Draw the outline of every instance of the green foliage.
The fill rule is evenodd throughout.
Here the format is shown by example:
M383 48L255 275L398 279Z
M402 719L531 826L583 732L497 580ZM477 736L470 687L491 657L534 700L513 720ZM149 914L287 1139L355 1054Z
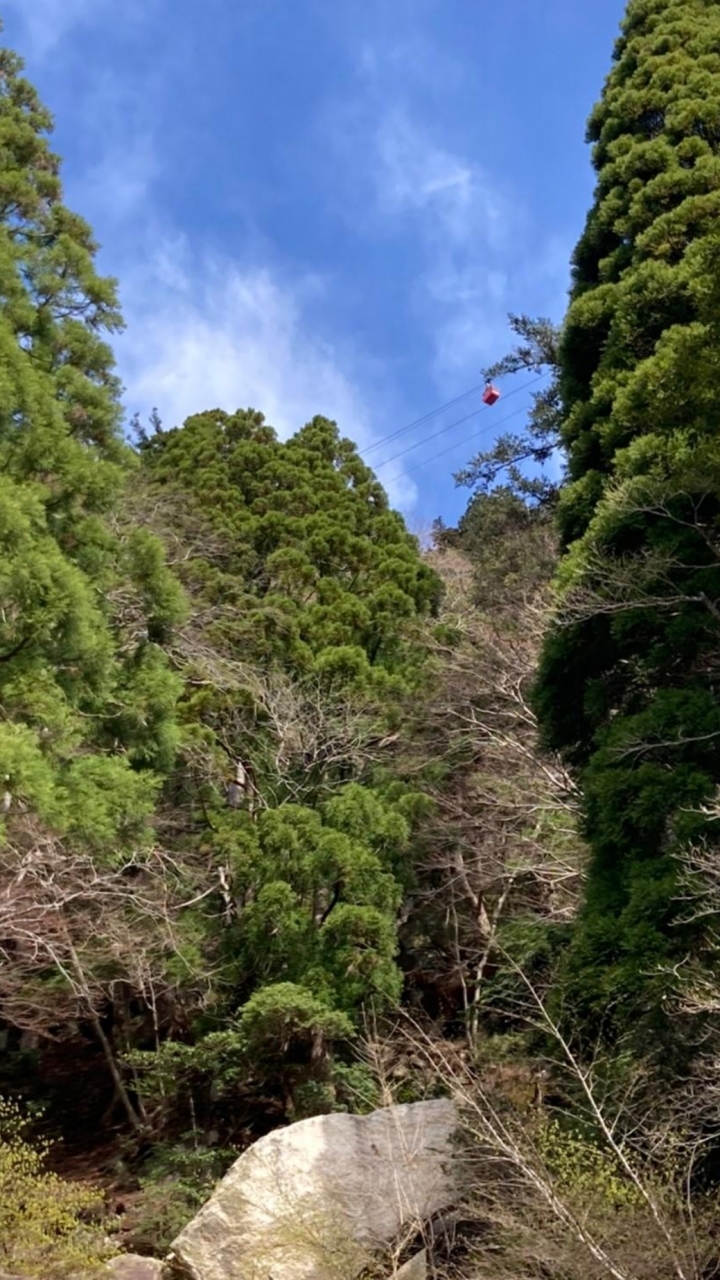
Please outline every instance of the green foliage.
M157 433L144 444L143 461L148 476L177 503L192 502L204 515L208 528L221 539L222 550L196 556L188 573L188 583L210 601L233 603L233 648L242 648L244 661L282 662L299 671L333 672L346 682L377 682L386 689L388 674L406 680L408 652L402 637L406 623L436 605L440 584L421 560L415 540L406 532L401 516L389 509L386 495L349 440L341 439L334 424L319 416L283 444L258 413L250 410L229 415L218 410L191 417L181 429Z
M127 550L112 530L108 517L121 492L132 459L121 441L119 391L111 353L101 335L121 327L113 282L98 277L93 264L94 244L88 226L63 206L58 161L46 144L51 121L21 73L21 62L8 51L0 52L0 279L2 283L0 310L0 511L0 693L4 710L0 762L14 797L56 830L97 845L122 847L144 822L152 806L152 784L131 779L126 763L167 764L171 754L172 724L178 688L158 651L148 651L147 630L160 617L167 627L178 614L179 603L158 544L149 535L135 533Z
M472 564L476 579L475 602L487 613L514 601L519 605L521 599L528 599L550 578L555 562L551 515L543 504L530 504L508 487L496 487L490 494L480 488L471 499L455 530L439 531L437 542L440 547L458 547Z
M323 1111L342 1111L360 1115L367 1114L379 1108L382 1104L382 1094L376 1076L371 1067L357 1061L334 1061L332 1067L332 1106L323 1107Z
M398 807L387 803L353 783L319 810L289 804L262 812L255 823L231 818L216 835L233 876L235 891L247 904L227 931L226 948L239 984L247 990L258 983L301 982L349 1014L356 1014L362 1006L397 998L400 982L395 963L395 916L402 890L393 872L408 843L409 827Z
M626 1174L617 1155L590 1141L580 1132L567 1127L551 1118L540 1128L537 1139L541 1155L561 1194L568 1193L573 1199L596 1207L600 1205L612 1208L644 1204L642 1193Z
M364 1010L396 1002L403 984L396 962L398 909L412 874L409 858L411 830L419 815L419 798L394 779L389 754L410 699L423 691L429 676L428 653L420 632L421 619L437 608L441 585L371 472L331 422L317 417L285 443L253 410L229 415L218 410L192 417L180 429L141 436L136 517L174 544L190 606L189 622L171 650L184 680L179 766L164 790L163 809L184 866L207 868L198 942L205 967L218 974L201 1037L184 1064L202 1096L209 1054L225 1055L216 1073L233 1075L232 1087L295 1092L302 1084L302 1069L289 1081L278 1066L285 1033L276 1018L291 1016L298 1053L311 1030L302 1023L302 1000L309 1000L317 1036L333 1039L320 1017L342 1021L348 1035ZM243 1038L255 1009L263 1011L264 1039L258 1045L251 1074ZM140 544L141 568L152 577L154 561ZM313 1077L311 1090L326 1087Z
M197 1146L197 1135L191 1134L185 1136L189 1145L159 1144L145 1163L139 1180L141 1193L134 1207L131 1221L124 1234L124 1245L127 1251L163 1257L178 1234L196 1214L212 1193L214 1187L240 1153L231 1149Z
M29 1140L27 1122L14 1102L0 1097L0 1268L5 1272L35 1280L68 1280L72 1277L98 1275L110 1253L104 1242L102 1229L92 1224L92 1215L98 1215L102 1207L102 1196L95 1189L66 1182L46 1169L47 1146Z
M298 1037L310 1036L321 1042L352 1036L352 1025L345 1016L330 1009L301 987L287 982L267 987L255 994L241 1010L238 1021L239 1041L248 1054L268 1052L282 1054L288 1052L292 1041Z
M103 874L141 857L153 838L153 819L162 776L173 764L178 737L176 705L181 686L160 646L183 616L183 593L166 566L164 548L149 531L124 528L117 514L133 483L138 463L122 440L120 390L107 337L122 328L114 282L96 274L91 228L63 205L59 161L47 145L51 121L13 53L0 51L0 705L0 775L3 803L0 897L9 904L0 942L0 1016L11 1025L17 1016L25 1029L44 1030L70 1016L91 1017L110 995L103 976L122 985L136 961L133 925L141 913L128 907L119 873L112 887Z
M332 1110L331 1066L334 1044L352 1039L355 1030L349 1018L302 986L287 982L263 986L253 994L225 1029L203 1035L190 1045L167 1041L155 1051L133 1051L127 1060L139 1075L142 1090L148 1103L163 1108L168 1114L189 1113L195 1117L199 1105L207 1107L210 1092L213 1106L221 1104L225 1128L234 1100L257 1089L277 1092L292 1115L327 1101L326 1110Z
M655 975L697 939L698 929L677 928L675 854L704 831L700 809L720 780L720 730L712 677L720 654L717 604L720 498L718 319L720 260L717 238L720 66L717 60L720 14L712 2L631 0L610 76L588 126L598 178L596 199L574 258L574 289L558 352L569 479L558 508L566 554L558 576L560 620L546 639L537 692L537 706L547 744L562 751L581 773L585 799L585 829L593 853L585 904L568 970L575 999L595 1025L622 1001L622 1019L660 1008L663 983Z

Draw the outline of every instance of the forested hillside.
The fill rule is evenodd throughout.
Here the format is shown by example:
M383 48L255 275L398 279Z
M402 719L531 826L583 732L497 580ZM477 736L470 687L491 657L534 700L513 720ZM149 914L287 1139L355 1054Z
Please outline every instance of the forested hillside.
M184 423L125 424L111 342L122 326L115 282L97 274L92 230L65 206L48 116L13 52L0 56L0 1278L98 1276L110 1243L160 1257L237 1154L275 1128L309 1116L449 1095L459 1101L474 1173L459 1211L457 1247L435 1273L475 1280L708 1280L719 1275L718 1182L720 707L717 686L720 645L720 237L720 12L713 0L630 0L610 75L589 125L597 193L573 260L570 305L563 324L511 315L517 345L486 372L495 379L527 370L546 375L522 434L500 437L458 476L470 499L456 528L436 521L429 549L414 538L343 427L319 415L283 440L257 408L198 408Z

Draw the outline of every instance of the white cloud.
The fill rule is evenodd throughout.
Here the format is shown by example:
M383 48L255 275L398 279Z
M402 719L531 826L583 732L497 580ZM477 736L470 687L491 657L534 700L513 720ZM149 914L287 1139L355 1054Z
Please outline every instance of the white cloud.
M308 309L320 287L314 278L289 283L263 266L244 269L227 260L195 257L182 237L159 241L147 262L124 278L123 301L128 329L116 345L121 374L126 384L126 404L130 415L137 410L144 417L156 405L165 426L178 425L188 414L216 407L231 411L249 406L260 409L282 437L287 437L318 412L337 421L342 434L354 439L362 451L375 439L370 407L352 367L352 358L313 331ZM391 500L407 511L416 497L415 485L405 479L388 484Z
M5 9L18 12L35 58L42 58L75 26L97 18L101 11L107 9L109 0L5 0Z
M137 411L145 418L155 405L166 426L180 424L189 414L216 407L230 411L251 406L261 411L284 439L318 413L336 420L342 434L354 440L362 451L393 427L389 398L374 389L386 375L335 338L330 340L317 304L327 294L328 312L332 310L331 284L307 272L296 280L268 266L274 249L258 234L245 246L242 266L223 253L204 253L201 244L176 231L159 202L163 154L145 119L134 110L121 79L105 72L94 78L87 105L94 118L102 118L104 130L95 153L100 160L73 177L67 200L87 218L106 247L100 265L121 280L121 301L127 329L115 342L120 374L127 389L125 399L128 417ZM416 500L417 488L409 479L392 480L385 470L378 472L394 503L408 511ZM378 449L370 458L376 466L384 455ZM372 412L383 401L384 413Z
M46 59L60 42L77 29L107 24L110 16L114 27L146 22L155 8L158 0L4 0L3 9L16 16L20 23L26 45L25 49L37 62Z
M496 245L504 238L505 226L503 205L492 184L478 165L435 144L429 134L412 121L406 112L396 109L387 114L381 121L375 135L375 186L380 207L389 212L421 211L427 217L427 232L434 239L447 238L453 247L463 248L478 237Z
M414 272L410 295L405 297L432 346L428 364L441 394L449 393L503 353L508 343L507 313L511 310L561 314L567 271L567 255L554 244L540 243L536 227L500 173L489 170L471 123L460 113L448 120L448 84L460 105L465 81L474 66L457 48L451 50L424 34L415 9L423 0L398 0L398 6L377 5L367 39L354 47L356 78L326 113L326 128L335 143L338 176L345 184L344 215L353 221L360 235L379 234L397 243L403 279ZM441 8L426 0L425 9Z
M130 225L134 216L141 215L144 221L147 217L152 183L161 171L154 143L148 135L131 134L123 143L118 139L105 147L100 161L87 170L72 185L72 202L92 224L101 224L119 235Z
M516 254L517 213L479 163L442 145L404 108L397 106L385 109L371 136L369 172L377 207L387 221L406 236L411 232L422 263L416 283L415 307L431 334L434 351L434 373L441 388L452 388L465 371L490 361L496 355L498 326L504 328L509 295L508 258Z

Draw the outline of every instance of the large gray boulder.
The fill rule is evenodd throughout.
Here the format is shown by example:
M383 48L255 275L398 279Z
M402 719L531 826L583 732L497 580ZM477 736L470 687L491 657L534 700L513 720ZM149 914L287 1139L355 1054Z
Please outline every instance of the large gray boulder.
M451 1140L457 1125L457 1112L451 1100L438 1100L392 1107L362 1117L336 1113L311 1118L266 1135L238 1159L199 1214L176 1239L162 1272L162 1280L353 1280L374 1251L396 1239L404 1225L424 1221L451 1205L455 1197Z
M112 1260L108 1265L108 1272L116 1280L160 1280L162 1265L160 1261L138 1255L124 1254Z

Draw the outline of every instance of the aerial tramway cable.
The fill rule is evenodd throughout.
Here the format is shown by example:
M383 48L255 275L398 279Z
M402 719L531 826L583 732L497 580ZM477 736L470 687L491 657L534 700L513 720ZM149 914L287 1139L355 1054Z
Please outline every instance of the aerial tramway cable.
M452 422L431 435L427 436L397 453L391 457L375 464L374 470L377 471L411 452L425 444L437 438L458 426L488 411L485 407L475 410L471 413L463 417ZM509 399L532 386L537 384L545 375L539 374L508 394L504 399ZM498 426L510 419L506 417L498 420L494 420L493 426ZM437 456L441 456L451 450L447 450ZM514 413L509 417L515 417L518 413ZM475 438L473 434L469 439ZM388 437L385 439L390 439L393 437ZM456 401L449 403L458 403ZM522 409L517 412L523 412Z
M451 408L470 396L484 389L486 383L479 383L453 399L421 416L370 445L365 449L365 454L369 454L383 445L405 434L414 428L422 425L446 410Z
M412 474L432 462L452 452L461 445L472 442L478 438L478 433L475 432L459 441L455 441L449 448L442 450L417 464L400 472L382 483L386 486L392 484ZM525 407L523 406L497 421L493 426L500 426L525 412ZM489 428L479 434L486 435Z

